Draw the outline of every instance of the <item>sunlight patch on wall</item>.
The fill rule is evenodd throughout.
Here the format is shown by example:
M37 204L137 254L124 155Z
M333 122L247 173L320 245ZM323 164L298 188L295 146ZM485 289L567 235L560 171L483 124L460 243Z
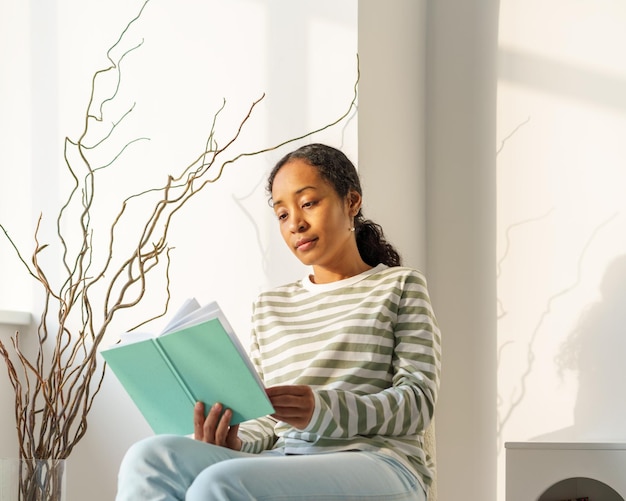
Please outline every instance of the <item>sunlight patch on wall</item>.
M551 441L622 440L626 438L622 424L626 418L626 408L614 394L614 389L626 383L626 372L613 354L623 352L626 342L623 308L626 304L626 289L617 285L626 281L626 170L623 163L626 158L626 60L623 55L626 47L626 8L622 2L530 2L501 1L498 107L498 349L499 476L501 485L504 471L504 441L545 440Z

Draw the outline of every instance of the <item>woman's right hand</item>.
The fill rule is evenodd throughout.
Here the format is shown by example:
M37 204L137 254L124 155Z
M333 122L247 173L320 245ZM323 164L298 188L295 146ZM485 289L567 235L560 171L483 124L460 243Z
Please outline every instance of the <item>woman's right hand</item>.
M205 405L201 402L196 402L194 409L194 439L235 450L241 450L242 442L237 435L238 431L239 425L231 426L230 421L232 417L232 411L229 409L224 410L220 403L216 403L211 407L205 419Z

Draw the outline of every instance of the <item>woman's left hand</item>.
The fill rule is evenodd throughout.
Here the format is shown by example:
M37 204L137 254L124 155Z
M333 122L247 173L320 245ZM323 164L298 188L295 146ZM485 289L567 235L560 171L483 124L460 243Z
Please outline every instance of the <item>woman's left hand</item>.
M230 421L233 412L229 409L224 409L221 403L217 403L212 406L205 419L205 405L201 402L197 402L194 408L194 438L197 440L229 448L235 450L240 450L243 442L239 439L237 434L239 426L231 426Z
M304 385L287 385L283 386L275 386L267 388L266 392L276 412L271 416L276 419L287 423L299 429L304 429L309 423L314 411L314 398L312 389L308 386Z

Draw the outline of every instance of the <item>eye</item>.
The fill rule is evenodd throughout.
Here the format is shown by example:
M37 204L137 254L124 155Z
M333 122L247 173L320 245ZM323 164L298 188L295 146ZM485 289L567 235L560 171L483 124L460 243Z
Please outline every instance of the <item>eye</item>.
M308 202L304 202L302 206L304 208L310 208L317 204L317 201L306 201Z
M276 213L276 216L279 221L284 221L287 217L287 213L284 211Z

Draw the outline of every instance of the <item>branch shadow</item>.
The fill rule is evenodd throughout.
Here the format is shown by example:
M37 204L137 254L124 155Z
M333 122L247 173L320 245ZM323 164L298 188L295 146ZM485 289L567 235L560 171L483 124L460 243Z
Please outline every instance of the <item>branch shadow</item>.
M540 441L570 441L601 440L612 441L625 439L626 401L620 393L626 384L626 370L624 366L624 353L626 353L626 253L614 259L607 268L600 285L600 297L598 301L591 304L582 314L577 326L563 343L555 361L561 375L568 371L574 372L578 378L578 389L574 411L574 422L572 426L552 431L534 438Z

